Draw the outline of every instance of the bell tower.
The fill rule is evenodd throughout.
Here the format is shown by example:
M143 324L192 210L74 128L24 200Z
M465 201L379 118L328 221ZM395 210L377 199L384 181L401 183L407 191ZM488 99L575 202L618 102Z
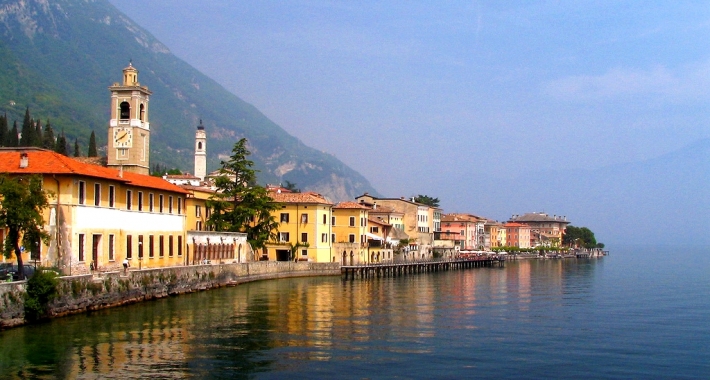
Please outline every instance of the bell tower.
M203 125L200 119L200 123L197 127L195 138L195 162L194 175L200 178L201 181L204 181L206 174L206 133Z
M150 170L149 159L150 125L148 117L148 106L151 93L146 86L141 86L138 80L138 71L129 62L129 66L123 69L123 84L115 83L109 87L111 94L111 113L108 131L108 147L107 152L108 166L114 168L141 174L149 175Z

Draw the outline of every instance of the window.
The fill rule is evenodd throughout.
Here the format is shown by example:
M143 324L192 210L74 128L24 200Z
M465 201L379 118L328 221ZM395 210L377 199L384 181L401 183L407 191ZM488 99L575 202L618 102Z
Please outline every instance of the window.
M182 213L182 198L178 197L177 200L177 211L178 215L181 215Z
M324 224L327 224L327 215L325 214L323 214L322 223L322 224L326 225Z
M86 185L84 181L79 181L78 186L79 186L78 191L78 202L80 205L84 205L86 200Z
M144 255L143 246L143 235L139 235L138 238L138 258L141 259L142 259Z
M365 227L366 226L365 221L365 220L362 216L360 219L361 224L360 222L360 226L362 227Z
M132 259L132 235L127 235L126 240L126 258L128 259Z
M83 234L79 234L78 237L78 261L83 262L84 260L84 251L85 235Z
M379 232L379 228L376 226L374 226L370 228L370 232L373 233L377 233Z
M305 243L308 242L308 233L301 233L301 242Z
M138 211L142 211L143 209L143 192L139 191L138 194Z
M202 216L201 207L200 205L196 205L195 208L195 213L196 217L200 217Z
M280 232L279 235L279 241L282 242L289 242L289 233L287 232Z
M108 239L108 260L110 261L114 261L115 259L114 255L115 247L115 243L114 245L115 239L115 235L111 234L109 234Z
M202 221L197 221L196 224L196 230L198 231L202 230Z
M155 194L151 193L149 195L149 212L153 212L154 210L154 195Z
M115 186L111 185L109 187L109 207L115 207Z
M301 215L301 223L308 223L308 214L305 214L305 213Z
M160 194L159 197L159 212L162 213L163 213L164 207L164 195Z
M177 248L178 256L182 256L182 237L180 234L177 238Z
M122 120L126 120L130 118L130 106L128 102L123 102L121 103L120 104L120 117L118 117Z
M168 242L168 253L169 257L173 257L174 253L174 240L172 235L169 235Z
M165 236L161 235L159 237L159 257L164 257L164 237Z
M465 235L465 231L463 230L461 230L460 233L461 236L464 236Z
M335 242L336 240L336 234L332 233L334 234L331 234L331 242Z
M333 225L333 227L336 223L336 218L337 217L333 216L331 218L331 225Z
M96 183L95 182L94 189L94 206L100 206L101 192L101 188L100 184Z
M321 239L323 243L327 243L328 241L328 234L326 233L322 233L322 239Z
M355 235L353 234L349 234L349 242L351 243L355 243Z
M149 235L149 248L148 246L149 253L149 257L152 258L154 257L154 235Z
M173 212L173 196L169 196L168 207L168 211L171 215Z
M302 249L301 252L302 256L307 256L308 253L306 252L308 252L307 249Z
M127 190L126 193L126 208L127 210L131 210L132 208L132 192L131 190Z
M288 223L289 221L289 214L287 213L281 213L280 216L280 222L283 223Z
M355 217L353 216L352 215L349 219L349 225L350 227L354 227L355 225Z

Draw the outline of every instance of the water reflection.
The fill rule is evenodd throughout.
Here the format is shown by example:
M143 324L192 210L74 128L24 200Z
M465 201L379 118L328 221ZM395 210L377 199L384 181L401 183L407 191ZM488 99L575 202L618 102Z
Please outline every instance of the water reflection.
M587 300L596 264L578 261L549 260L511 262L504 268L485 268L393 278L343 281L337 277L287 279L254 283L60 319L45 324L0 332L0 366L14 378L185 378L231 378L256 374L309 371L319 362L322 375L334 371L335 363L400 363L414 356L432 354L447 346L472 345L468 340L497 325L536 318L541 312L534 307L542 298L546 307ZM504 343L505 336L492 337Z

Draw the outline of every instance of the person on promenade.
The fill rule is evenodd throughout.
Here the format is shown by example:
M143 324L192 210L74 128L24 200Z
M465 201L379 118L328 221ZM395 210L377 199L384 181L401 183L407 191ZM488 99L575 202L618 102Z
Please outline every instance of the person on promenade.
M124 274L127 274L127 270L129 266L129 262L128 262L127 258L123 260Z

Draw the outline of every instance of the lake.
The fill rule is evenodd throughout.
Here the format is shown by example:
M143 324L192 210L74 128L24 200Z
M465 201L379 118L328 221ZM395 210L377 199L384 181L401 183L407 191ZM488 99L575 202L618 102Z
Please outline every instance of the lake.
M710 377L710 249L690 248L611 247L611 255L600 259L522 260L506 263L505 268L480 268L388 278L342 280L336 276L263 281L79 315L0 332L0 378L271 378L410 378L585 379L612 378L697 379Z

